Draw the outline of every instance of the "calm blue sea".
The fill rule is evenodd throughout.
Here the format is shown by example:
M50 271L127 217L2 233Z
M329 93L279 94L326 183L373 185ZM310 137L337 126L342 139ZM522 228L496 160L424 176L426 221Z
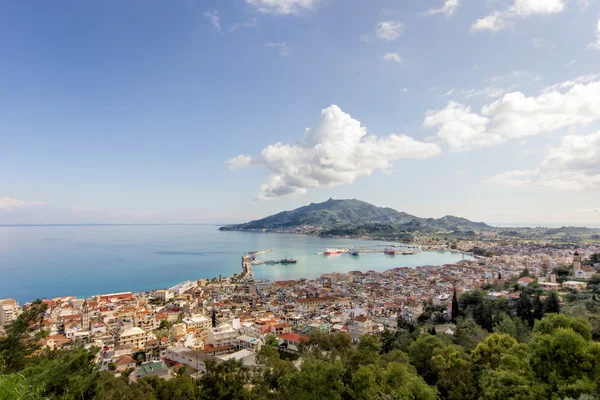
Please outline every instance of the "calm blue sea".
M212 225L119 225L109 226L0 226L0 298L14 298L21 303L39 298L50 298L68 295L83 296L122 291L142 291L169 287L182 281L230 275L241 270L241 256L248 251L271 249L276 251L260 257L266 259L296 258L299 262L294 265L263 265L254 267L255 277L277 280L305 277L314 278L324 273L336 271L371 270L381 271L402 266L440 265L459 261L463 255L443 252L424 252L414 255L387 256L382 253L365 254L355 257L345 254L333 257L314 255L327 248L358 246L365 249L380 249L388 243L384 242L335 239L321 239L303 235L233 232L222 232Z

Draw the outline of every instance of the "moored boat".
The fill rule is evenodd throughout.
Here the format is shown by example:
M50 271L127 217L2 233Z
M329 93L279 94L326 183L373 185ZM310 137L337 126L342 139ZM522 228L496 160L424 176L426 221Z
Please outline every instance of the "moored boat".
M279 261L280 264L296 264L297 262L297 260L286 258Z
M354 256L358 256L360 251L360 249L356 247L354 247L349 250L350 255Z
M340 254L344 251L341 249L327 249L322 253L325 255L333 255Z
M395 249L390 247L386 247L384 250L384 253L388 255L396 255L396 251Z

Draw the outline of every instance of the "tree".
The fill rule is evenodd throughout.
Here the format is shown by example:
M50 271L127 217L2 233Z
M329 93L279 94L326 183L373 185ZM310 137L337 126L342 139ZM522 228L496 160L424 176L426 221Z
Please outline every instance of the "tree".
M484 340L488 332L475 323L475 322L471 317L464 319L459 319L456 326L456 330L453 336L453 342L468 351L474 350L478 343Z
M82 347L77 347L73 349L46 351L35 359L36 363L29 366L23 371L23 375L28 378L28 382L34 386L40 387L43 395L52 396L66 400L84 399L93 398L99 391L98 381L99 377L98 367L94 361L97 351L93 348L89 350Z
M530 333L528 324L518 317L512 318L507 314L503 313L501 316L499 321L494 325L493 332L496 333L501 333L510 335L514 338L519 342L526 342L529 338Z
M457 297L456 290L454 290L452 300L452 315L451 313L452 322L456 322L456 320L459 316L460 308L459 310L459 305Z
M534 298L533 305L533 318L537 320L541 320L544 316L545 309L544 305L540 299L539 295L537 293Z
M43 329L43 321L47 306L38 299L22 312L6 329L6 335L0 338L0 359L3 360L5 372L9 373L21 371L26 365L29 356L40 348L39 340L45 336Z
M249 379L249 370L244 366L242 361L230 360L218 364L215 360L209 359L205 361L206 371L198 380L201 395L199 399L247 399L249 395L244 386Z
M437 377L437 372L435 366L432 361L432 357L438 353L442 349L447 346L439 336L434 336L426 334L416 339L410 346L408 352L411 364L416 367L418 374L422 376L428 384L435 384Z
M540 321L536 321L534 328L534 333L544 335L548 335L560 328L571 329L587 341L592 339L591 323L583 318L572 317L561 314L550 314Z
M555 291L551 291L549 295L546 300L544 307L546 313L560 313L560 304L559 300L558 295Z
M532 326L534 321L532 309L532 305L531 300L529 296L525 291L526 290L521 290L521 292L517 304L517 315L521 318L526 321Z

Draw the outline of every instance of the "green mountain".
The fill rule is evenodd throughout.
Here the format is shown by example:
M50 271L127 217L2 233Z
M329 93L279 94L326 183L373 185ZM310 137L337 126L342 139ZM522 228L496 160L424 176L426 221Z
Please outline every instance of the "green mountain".
M482 222L473 222L466 219L452 216L446 216L438 219L430 218L421 218L389 208L383 208L358 200L338 200L330 199L322 203L315 203L289 211L285 211L262 219L242 224L222 227L221 230L296 232L318 234L322 236L355 236L398 237L418 231L423 232L458 231L491 231L496 229Z

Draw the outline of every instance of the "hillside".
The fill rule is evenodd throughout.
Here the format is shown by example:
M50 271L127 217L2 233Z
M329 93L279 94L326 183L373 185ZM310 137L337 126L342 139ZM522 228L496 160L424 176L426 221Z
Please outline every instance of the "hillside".
M285 211L262 219L242 224L222 227L221 230L296 232L318 234L322 236L355 236L400 237L407 233L417 232L466 231L490 231L496 229L482 222L473 222L466 219L452 216L446 216L438 219L430 218L421 218L389 208L383 208L358 200L338 200L330 199L322 203L315 203L289 211Z

